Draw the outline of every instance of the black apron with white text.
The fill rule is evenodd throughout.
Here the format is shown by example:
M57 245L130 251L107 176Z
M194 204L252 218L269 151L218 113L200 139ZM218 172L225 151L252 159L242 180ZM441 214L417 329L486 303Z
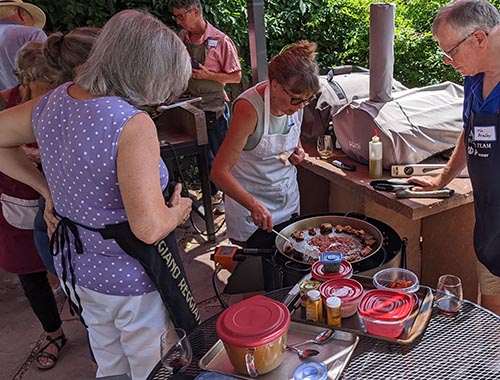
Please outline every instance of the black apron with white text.
M497 276L500 276L500 177L497 172L500 164L500 147L498 140L500 129L500 113L492 114L473 114L471 101L471 110L464 134L468 169L474 193L475 225L474 230L474 246L478 260Z
M130 256L137 260L144 268L146 272L155 285L169 313L170 318L176 327L183 328L188 334L201 323L198 309L190 288L187 279L178 250L174 232L154 244L147 244L137 238L131 231L129 223L125 222L117 224L107 225L102 229L91 228L72 221L64 217L60 221L52 238L51 242L53 255L64 251L64 247L68 244L68 264L71 275L70 281L74 291L75 280L71 260L71 251L69 247L69 232L72 236L77 255L83 253L83 247L79 237L77 226L96 232L99 232L104 239L114 239L120 247ZM63 276L63 284L65 285L67 280L66 265L66 258L62 252ZM75 291L78 307L77 314L81 314L81 306L78 296Z

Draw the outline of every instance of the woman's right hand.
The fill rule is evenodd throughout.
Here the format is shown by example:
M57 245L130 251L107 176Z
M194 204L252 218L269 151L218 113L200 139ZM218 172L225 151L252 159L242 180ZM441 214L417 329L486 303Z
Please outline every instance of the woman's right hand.
M181 196L182 186L179 182L175 186L175 187L172 195L168 202L168 208L179 208L179 214L181 217L177 225L184 224L189 218L192 207L192 200L189 198Z
M255 225L264 230L268 232L272 232L272 228L274 227L272 216L270 212L261 202L255 200L250 210L252 219Z

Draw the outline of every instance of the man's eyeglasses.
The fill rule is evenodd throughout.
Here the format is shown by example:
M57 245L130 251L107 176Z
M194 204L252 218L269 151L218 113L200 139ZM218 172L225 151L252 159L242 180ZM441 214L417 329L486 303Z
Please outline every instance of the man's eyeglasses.
M453 56L457 49L468 39L478 30L476 30L470 33L457 43L450 49L446 51L442 50L442 54L447 58L450 60L453 60ZM488 32L483 32L487 35L485 36L488 36Z
M294 106L297 106L302 104L302 102L305 106L309 104L316 99L316 95L314 95L307 99L305 99L294 97L288 92L284 86L280 84L280 85L284 91L290 98L290 104Z
M180 22L182 22L184 20L184 16L188 13L192 11L194 9L190 9L177 15L173 15L174 20Z

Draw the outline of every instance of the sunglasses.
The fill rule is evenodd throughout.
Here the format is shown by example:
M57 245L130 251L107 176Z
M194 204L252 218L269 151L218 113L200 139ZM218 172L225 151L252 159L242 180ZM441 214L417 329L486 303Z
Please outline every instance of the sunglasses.
M280 84L280 85L285 93L290 97L290 104L294 106L298 106L299 105L304 104L305 106L309 104L316 99L316 95L312 95L312 96L306 99L299 98L292 96L289 92L284 86Z

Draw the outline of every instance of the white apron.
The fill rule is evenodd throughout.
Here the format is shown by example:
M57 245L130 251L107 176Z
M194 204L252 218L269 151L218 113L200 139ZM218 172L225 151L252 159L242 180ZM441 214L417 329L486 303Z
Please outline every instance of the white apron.
M293 213L299 213L299 193L296 168L287 159L284 163L280 158L284 154L288 157L298 145L300 134L300 123L297 113L287 117L287 121L291 127L288 134L269 134L270 124L270 92L268 83L264 93L264 128L262 137L256 147L249 151L242 151L240 158L233 168L231 173L245 189L264 205L268 208L272 215L274 224L278 224L289 219ZM226 195L225 200L225 214L227 229L227 237L239 241L246 241L258 228L249 217L251 212L231 198Z

